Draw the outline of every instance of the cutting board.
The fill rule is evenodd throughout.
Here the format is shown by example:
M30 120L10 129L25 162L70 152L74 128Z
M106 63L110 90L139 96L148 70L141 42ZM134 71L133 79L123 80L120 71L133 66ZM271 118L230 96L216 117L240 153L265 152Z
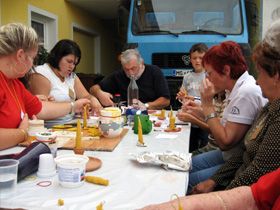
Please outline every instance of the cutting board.
M128 132L128 128L124 128L122 132L119 136L112 138L108 138L101 136L99 139L85 135L85 131L82 139L82 144L84 149L90 151L113 151L127 133ZM75 132L68 132L63 136L57 136L57 140L58 148L61 149L73 149L75 145ZM27 141L23 142L18 145L22 146L27 146L35 139L30 139Z
M115 148L127 133L128 131L127 127L126 129L125 127L120 135L120 136L113 138L108 138L101 136L100 139L83 140L82 143L83 147L85 150L100 151L113 151ZM72 138L66 142L61 148L64 149L73 149L75 145L75 140L76 139Z

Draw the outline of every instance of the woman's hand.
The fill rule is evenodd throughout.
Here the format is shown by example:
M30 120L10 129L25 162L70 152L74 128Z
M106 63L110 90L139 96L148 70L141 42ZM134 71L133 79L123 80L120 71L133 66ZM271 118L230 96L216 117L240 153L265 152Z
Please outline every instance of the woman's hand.
M185 102L182 106L182 111L185 112L186 112L196 117L197 118L202 120L203 122L205 117L206 116L204 116L202 108L200 104L195 102L196 101L194 101L189 100Z
M74 109L75 113L79 113L83 112L85 104L86 105L88 105L92 102L88 99L84 98L80 99L79 99L74 102Z
M195 116L194 116L190 113L185 112L181 111L182 112L177 112L177 115L176 115L179 120L186 122L194 123L194 120Z
M98 115L100 115L100 112L103 107L102 106L96 97L92 96L90 98L92 111Z
M216 184L214 180L210 179L207 180L202 182L196 185L192 190L191 194L196 194L205 193L212 192L216 186Z
M201 100L201 104L203 111L204 115L206 116L212 112L213 112L213 100L214 96L216 93L213 83L209 81L209 79L205 78L207 79L204 79L200 88Z
M18 128L25 130L27 132L28 131L29 121L28 114L25 113L23 118L21 122L20 123Z

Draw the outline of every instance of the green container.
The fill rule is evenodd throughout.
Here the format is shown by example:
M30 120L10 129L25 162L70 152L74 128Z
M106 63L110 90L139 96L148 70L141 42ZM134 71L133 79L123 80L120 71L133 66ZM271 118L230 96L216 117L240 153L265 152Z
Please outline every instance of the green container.
M152 128L152 123L149 119L149 115L135 115L134 118L134 133L137 134L138 134L138 117L139 117L141 122L142 128L142 130L143 134L147 134L151 132Z

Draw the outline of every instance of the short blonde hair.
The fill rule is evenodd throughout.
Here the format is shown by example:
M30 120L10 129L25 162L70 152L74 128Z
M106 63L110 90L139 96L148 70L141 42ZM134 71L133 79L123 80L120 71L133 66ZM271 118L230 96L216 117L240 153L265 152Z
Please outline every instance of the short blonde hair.
M32 28L24 25L20 23L10 23L0 27L0 56L12 54L13 53L20 49L27 51L35 49L38 47L38 37L36 31Z

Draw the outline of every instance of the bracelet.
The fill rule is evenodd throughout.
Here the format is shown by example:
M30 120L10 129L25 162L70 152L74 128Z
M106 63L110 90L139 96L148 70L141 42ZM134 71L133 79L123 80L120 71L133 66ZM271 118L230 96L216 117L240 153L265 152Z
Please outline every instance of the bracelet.
M213 118L219 117L217 116L219 115L215 112L213 112L211 113L205 117L205 120L207 124L207 121Z
M72 102L71 100L71 110L70 114L73 115L75 115L74 104L73 100Z
M215 196L220 202L223 207L224 210L228 210L226 203L223 198L216 193L214 193Z
M22 131L20 132L24 134L24 140L25 142L28 138L28 133L23 129L19 128L20 131Z

